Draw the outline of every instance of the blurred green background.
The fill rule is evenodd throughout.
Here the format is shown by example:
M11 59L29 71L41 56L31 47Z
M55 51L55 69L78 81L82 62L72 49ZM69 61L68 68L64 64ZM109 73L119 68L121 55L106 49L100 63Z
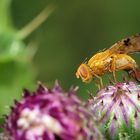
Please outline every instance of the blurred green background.
M42 82L47 86L51 87L56 79L58 79L63 88L66 90L72 85L77 85L80 87L78 95L85 99L87 98L87 92L93 92L95 95L97 89L94 83L94 81L89 84L85 84L75 78L75 72L80 63L86 58L90 58L93 54L102 49L107 48L117 41L123 38L140 32L140 1L136 0L133 1L129 0L119 0L115 1L109 0L104 1L94 0L37 0L39 1L31 0L0 0L0 115L7 112L8 108L7 106L13 102L13 98L20 98L23 88L33 89L38 81ZM52 4L56 6L54 11L45 22L30 35L24 39L19 38L17 34L20 30L34 18L49 4ZM139 64L140 54L133 55ZM30 56L36 47L34 46L38 46L36 53L31 58ZM104 78L104 83L108 83L107 77ZM30 44L32 44L32 49L28 49Z

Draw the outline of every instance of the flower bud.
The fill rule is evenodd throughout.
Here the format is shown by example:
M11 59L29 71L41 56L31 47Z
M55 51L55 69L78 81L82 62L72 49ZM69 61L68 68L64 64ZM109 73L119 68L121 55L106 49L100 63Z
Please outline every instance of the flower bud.
M95 125L92 114L89 110L86 103L82 102L75 94L75 89L72 89L65 93L64 92L56 82L54 88L50 89L48 89L41 84L39 86L36 92L32 93L31 93L27 90L24 91L24 95L22 99L18 102L16 101L14 106L11 108L11 112L9 116L7 117L5 125L5 129L10 138L10 140L103 140L102 136L99 131Z
M107 133L109 137L113 138L117 137L119 139L123 139L128 138L133 139L137 137L140 133L140 86L133 82L128 82L124 83L117 83L117 84L113 86L111 85L99 91L94 99L90 100L90 105L92 112L95 116L97 120L98 123L101 124L104 131L107 136Z

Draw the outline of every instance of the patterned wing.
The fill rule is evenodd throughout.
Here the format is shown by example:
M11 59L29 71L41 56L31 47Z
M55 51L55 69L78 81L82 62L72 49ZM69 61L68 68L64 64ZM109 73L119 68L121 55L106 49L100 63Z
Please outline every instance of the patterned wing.
M120 53L126 54L131 53L140 52L140 34L138 34L133 36L120 40L122 41L119 41L113 45L107 50L111 53L110 54L118 53L116 54L122 54Z

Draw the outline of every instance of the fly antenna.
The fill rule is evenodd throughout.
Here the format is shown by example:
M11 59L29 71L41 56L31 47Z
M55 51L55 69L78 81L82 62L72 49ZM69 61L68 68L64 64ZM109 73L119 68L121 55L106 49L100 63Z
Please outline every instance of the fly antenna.
M88 60L87 56L83 61L82 63L87 63L87 58Z

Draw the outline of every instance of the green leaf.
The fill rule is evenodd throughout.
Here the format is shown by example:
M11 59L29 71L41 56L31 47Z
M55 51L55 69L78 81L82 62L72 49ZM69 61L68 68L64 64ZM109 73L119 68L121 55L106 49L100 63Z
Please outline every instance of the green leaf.
M22 93L22 89L24 88L28 88L32 87L34 79L34 75L30 63L20 62L11 61L11 62L0 64L0 117L3 114L7 113L9 110L9 106L14 103L13 102L14 99L19 99L20 96L21 98Z
M21 41L17 39L19 38L16 38L15 33L1 33L0 36L0 63L3 62L10 61L14 59L16 59L17 56L22 55L25 48L25 44Z

